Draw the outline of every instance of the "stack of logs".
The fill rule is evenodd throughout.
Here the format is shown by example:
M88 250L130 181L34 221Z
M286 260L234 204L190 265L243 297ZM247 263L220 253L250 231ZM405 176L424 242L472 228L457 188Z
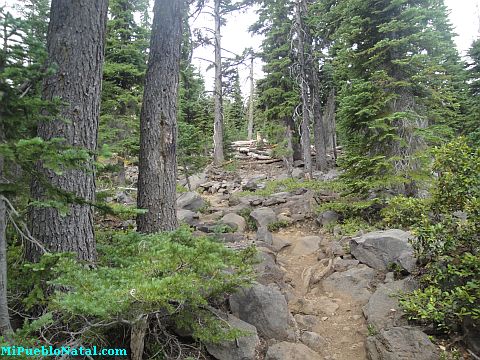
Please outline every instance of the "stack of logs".
M275 160L272 155L274 146L270 145L264 140L246 140L244 141L235 141L230 144L232 148L235 153L234 157L237 159L248 160ZM336 146L336 152L330 151L327 154L328 159L331 160L335 159L338 154L343 150L341 146ZM314 147L312 145L312 155L315 156L316 154Z
M273 147L266 144L266 142L261 140L259 143L257 140L247 140L245 141L236 141L231 143L231 147L236 153L234 157L237 159L241 159L270 160L275 159L272 157Z

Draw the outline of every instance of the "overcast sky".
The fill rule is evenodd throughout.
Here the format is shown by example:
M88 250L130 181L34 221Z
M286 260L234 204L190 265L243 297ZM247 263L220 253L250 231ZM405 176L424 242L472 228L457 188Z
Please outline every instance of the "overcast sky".
M450 10L450 20L454 28L454 32L459 35L454 39L461 55L464 55L474 40L478 37L480 28L479 22L480 4L480 0L445 0L445 3ZM255 11L251 10L246 13L239 13L228 17L226 27L222 27L222 47L236 53L241 53L245 47L250 47L257 49L260 45L262 38L258 36L252 36L248 31L249 26L254 23L256 19ZM207 72L208 62L200 60L197 57L207 58L213 60L213 48L199 48L194 53L194 61L204 75L206 84L208 89L213 88L213 78L214 74L213 69ZM239 67L244 96L248 96L248 78L249 74L248 69L244 67ZM206 26L209 22L212 27L213 21L207 14L204 17L200 16L191 26ZM257 60L255 66L255 78L262 77L261 62ZM228 53L224 53L223 56L228 56Z

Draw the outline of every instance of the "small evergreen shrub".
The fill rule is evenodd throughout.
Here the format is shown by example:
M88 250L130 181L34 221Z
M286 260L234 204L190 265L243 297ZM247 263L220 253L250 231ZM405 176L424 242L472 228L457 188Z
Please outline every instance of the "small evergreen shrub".
M40 330L59 344L77 343L85 347L100 344L128 348L128 338L122 337L143 314L149 316L150 324L147 330L146 351L154 353L152 349L161 350L160 354L169 355L162 342L165 337L175 338L174 329L180 329L192 337L193 341L212 342L234 339L244 333L231 327L220 319L215 308L222 307L227 293L233 292L241 286L248 286L253 281L256 250L252 248L236 251L229 250L222 244L205 237L194 237L186 226L172 232L147 235L134 232L103 231L97 234L98 263L94 269L77 261L72 254L45 254L39 263L26 265L23 269L12 270L12 276L24 276L16 280L15 288L25 290L24 308L28 309L41 306L46 316L31 324L27 323L22 330L16 332L16 344L27 344ZM36 342L44 346L42 341Z
M416 237L412 243L419 259L425 264L421 278L423 287L402 297L401 304L412 319L431 324L444 331L460 331L462 323L466 320L472 321L476 326L480 326L480 154L480 150L469 147L464 139L458 139L435 151L435 160L433 164L433 170L438 177L432 188L432 196L429 203L424 203L425 208L413 227L413 231ZM410 202L409 215L419 211L416 202Z

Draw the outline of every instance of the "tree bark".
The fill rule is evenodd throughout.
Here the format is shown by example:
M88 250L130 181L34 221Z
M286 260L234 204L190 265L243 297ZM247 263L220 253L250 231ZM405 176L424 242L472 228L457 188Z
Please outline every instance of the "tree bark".
M337 145L336 140L336 118L335 113L336 107L335 103L336 101L335 90L336 89L332 88L329 94L323 116L324 120L325 128L327 132L326 135L326 146L327 152L333 153L334 159L338 158L337 157L336 148Z
M316 170L324 171L328 168L327 159L327 149L326 142L327 144L328 131L322 115L321 103L319 87L318 71L315 66L316 62L314 61L311 67L310 83L312 102L312 109L314 121L314 138L316 154Z
M47 37L48 59L49 66L55 69L55 73L44 80L43 87L43 99L50 101L58 98L63 102L55 119L39 122L37 132L38 136L46 140L54 138L64 138L67 145L85 149L94 152L97 148L98 125L105 36L106 28L108 0L52 0L48 33ZM34 207L30 208L29 221L32 235L53 252L76 252L79 259L93 262L96 257L94 234L93 213L90 205L77 203L69 205L69 214L63 217L57 209ZM38 164L38 170L51 185L65 191L73 193L77 197L88 202L95 201L95 192L93 157L82 169L66 170L60 176ZM31 188L32 198L42 201L46 199L45 189L37 179L33 181ZM31 244L27 250L27 259L37 261L41 252Z
M215 0L214 6L215 34L215 80L214 103L214 163L218 166L224 162L224 144L223 137L224 133L223 114L223 100L222 77L221 39L221 16L220 12L221 6L221 0Z
M249 103L248 124L247 139L251 141L253 137L254 117L254 64L254 60L253 55L251 59L250 76L250 98Z
M7 295L7 245L6 232L7 218L6 205L3 197L0 193L0 335L1 335L8 339L10 333L13 331L11 326L8 308ZM3 171L3 157L0 155L0 184L6 183L6 180ZM0 124L0 144L4 142L5 138L4 135L3 124Z
M302 16L304 16L305 11L304 6L305 5L302 0L298 0L296 5L296 17L297 49L297 53L300 71L300 84L302 104L301 140L302 149L305 172L305 176L308 178L312 178L312 165L311 150L310 131L309 127L310 121L309 96L307 73L307 65L305 57L305 28Z
M154 15L150 46L150 52L146 76L143 102L140 119L140 141L138 195L137 207L148 210L146 214L140 214L137 218L137 228L139 232L150 233L173 230L179 225L176 214L176 188L177 166L176 162L177 132L177 99L179 79L183 22L185 0L155 0Z

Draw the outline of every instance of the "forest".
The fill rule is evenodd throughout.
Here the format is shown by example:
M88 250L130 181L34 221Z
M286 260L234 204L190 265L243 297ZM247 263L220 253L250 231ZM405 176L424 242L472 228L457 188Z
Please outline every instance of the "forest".
M459 56L445 0L20 0L0 6L0 358L111 359L325 360L480 359L480 37L472 43L466 57ZM262 38L260 49L247 48L239 55L227 50L221 40L227 22L254 13L248 32ZM192 53L202 47L213 53L206 74L197 67ZM201 15L211 17L212 28L194 28L191 21ZM248 90L242 89L240 69L249 69ZM262 78L254 78L254 62L262 63Z

